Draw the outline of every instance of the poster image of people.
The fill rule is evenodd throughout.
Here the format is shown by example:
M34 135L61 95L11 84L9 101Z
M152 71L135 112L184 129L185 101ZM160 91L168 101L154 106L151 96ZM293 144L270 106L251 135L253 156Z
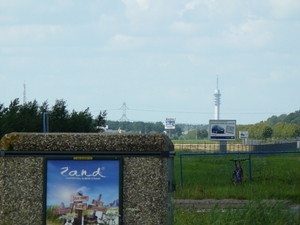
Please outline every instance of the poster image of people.
M58 158L45 158L45 180L44 225L111 225L109 224L119 225L121 220L120 209L120 192L121 182L120 173L122 164L120 159L99 158L90 160L75 160L71 158L66 159Z

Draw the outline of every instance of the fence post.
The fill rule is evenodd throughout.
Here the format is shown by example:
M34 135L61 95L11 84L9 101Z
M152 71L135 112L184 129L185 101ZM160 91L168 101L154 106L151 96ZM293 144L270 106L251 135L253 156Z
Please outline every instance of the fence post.
M183 181L182 168L182 156L180 153L180 186L182 189L183 185Z
M251 154L249 154L249 180L251 184L252 182L252 167Z

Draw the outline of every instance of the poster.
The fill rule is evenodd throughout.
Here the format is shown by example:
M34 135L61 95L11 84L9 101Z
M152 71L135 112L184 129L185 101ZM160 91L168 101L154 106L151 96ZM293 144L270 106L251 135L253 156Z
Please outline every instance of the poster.
M44 213L44 225L51 225L108 225L112 224L117 225L121 224L121 189L122 185L121 168L122 167L121 158L116 157L104 158L86 157L78 156L80 157L49 158L45 158Z
M177 119L173 118L166 118L165 121L165 129L175 129L175 120Z
M236 138L236 120L209 120L209 128L208 130L209 140L216 141L234 141Z

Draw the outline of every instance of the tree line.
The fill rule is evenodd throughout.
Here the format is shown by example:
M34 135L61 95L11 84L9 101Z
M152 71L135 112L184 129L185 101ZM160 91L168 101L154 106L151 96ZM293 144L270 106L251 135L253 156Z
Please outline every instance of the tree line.
M108 124L108 128L114 130L122 129L128 133L149 133L153 132L160 133L166 132L173 139L208 139L208 125L193 125L195 129L185 134L181 134L186 127L192 125L182 124L177 124L173 130L165 130L163 122L150 123L144 122L115 121L107 120L107 114L106 110L100 111L96 117L93 117L88 108L78 112L74 110L68 111L66 101L62 99L56 100L54 106L50 106L46 100L40 106L36 100L21 104L18 98L10 102L9 106L5 108L4 104L0 104L0 137L8 133L15 132L42 132L42 126L43 114L47 113L49 120L49 132L100 132L104 126ZM237 140L240 131L248 131L249 138L265 140L270 138L275 140L284 139L294 139L300 136L300 110L288 115L284 114L278 116L273 116L264 121L256 124L244 125L237 125L236 130Z
M47 113L48 117L48 121L49 132L98 132L105 125L107 113L106 111L101 111L94 119L88 108L78 112L74 110L70 112L67 108L67 103L64 99L56 100L54 105L50 107L47 101L43 102L40 106L36 100L27 102L21 105L18 98L10 102L9 106L5 108L4 104L0 104L0 137L8 133L15 132L42 132L42 123L43 114Z
M150 122L146 122L138 121L134 122L126 121L115 121L107 120L106 123L107 124L109 129L116 130L121 129L127 133L153 133L153 132L157 133L161 133L166 132L170 135L172 139L178 139L178 137L182 134L182 130L180 126L175 126L175 129L174 129L170 131L165 130L165 125L161 122L154 122L156 123Z
M300 110L299 110L289 114L281 114L280 116L276 116L274 115L266 120L266 123L272 127L279 123L296 124L300 126Z
M115 121L107 120L107 114L106 110L101 111L94 119L88 108L78 112L74 110L70 112L67 107L67 103L64 99L56 100L54 106L50 106L46 100L40 106L36 100L27 102L21 105L18 98L10 102L9 106L5 108L4 104L0 104L0 138L7 133L16 132L43 132L43 116L46 112L48 116L48 125L49 129L48 132L82 132L86 133L93 132L102 132L104 127L107 125L111 130L118 130L119 128L128 133L152 133L150 132L162 133L165 131L163 122L152 123L121 121ZM176 125L176 128L170 132L172 138L176 139L181 135L182 131L180 127Z
M239 131L248 131L248 138L251 139L256 139L265 141L271 139L275 141L278 140L295 140L295 139L300 137L300 127L299 125L295 123L279 122L272 126L265 122L261 122L259 123L248 125L237 125L236 128L236 140L240 139L239 138ZM194 130L188 132L186 135L182 135L179 139L185 139L189 140L194 139L207 139L208 137L208 128L204 128L200 129Z

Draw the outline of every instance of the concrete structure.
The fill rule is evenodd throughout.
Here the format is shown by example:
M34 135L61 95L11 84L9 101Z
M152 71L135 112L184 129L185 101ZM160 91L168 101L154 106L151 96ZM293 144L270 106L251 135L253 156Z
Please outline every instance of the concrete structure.
M149 134L145 135L82 133L11 133L6 135L1 139L0 154L0 225L14 224L25 225L42 225L43 211L44 184L44 158L49 156L64 156L68 155L81 156L106 156L108 155L122 157L123 161L122 208L123 216L120 224L127 225L169 225L173 224L173 195L175 182L173 172L174 146L170 140L166 135L154 134Z
M220 100L221 94L219 89L218 88L218 75L217 78L217 84L214 94L214 101L215 105L214 112L214 118L215 120L219 120L220 118Z

